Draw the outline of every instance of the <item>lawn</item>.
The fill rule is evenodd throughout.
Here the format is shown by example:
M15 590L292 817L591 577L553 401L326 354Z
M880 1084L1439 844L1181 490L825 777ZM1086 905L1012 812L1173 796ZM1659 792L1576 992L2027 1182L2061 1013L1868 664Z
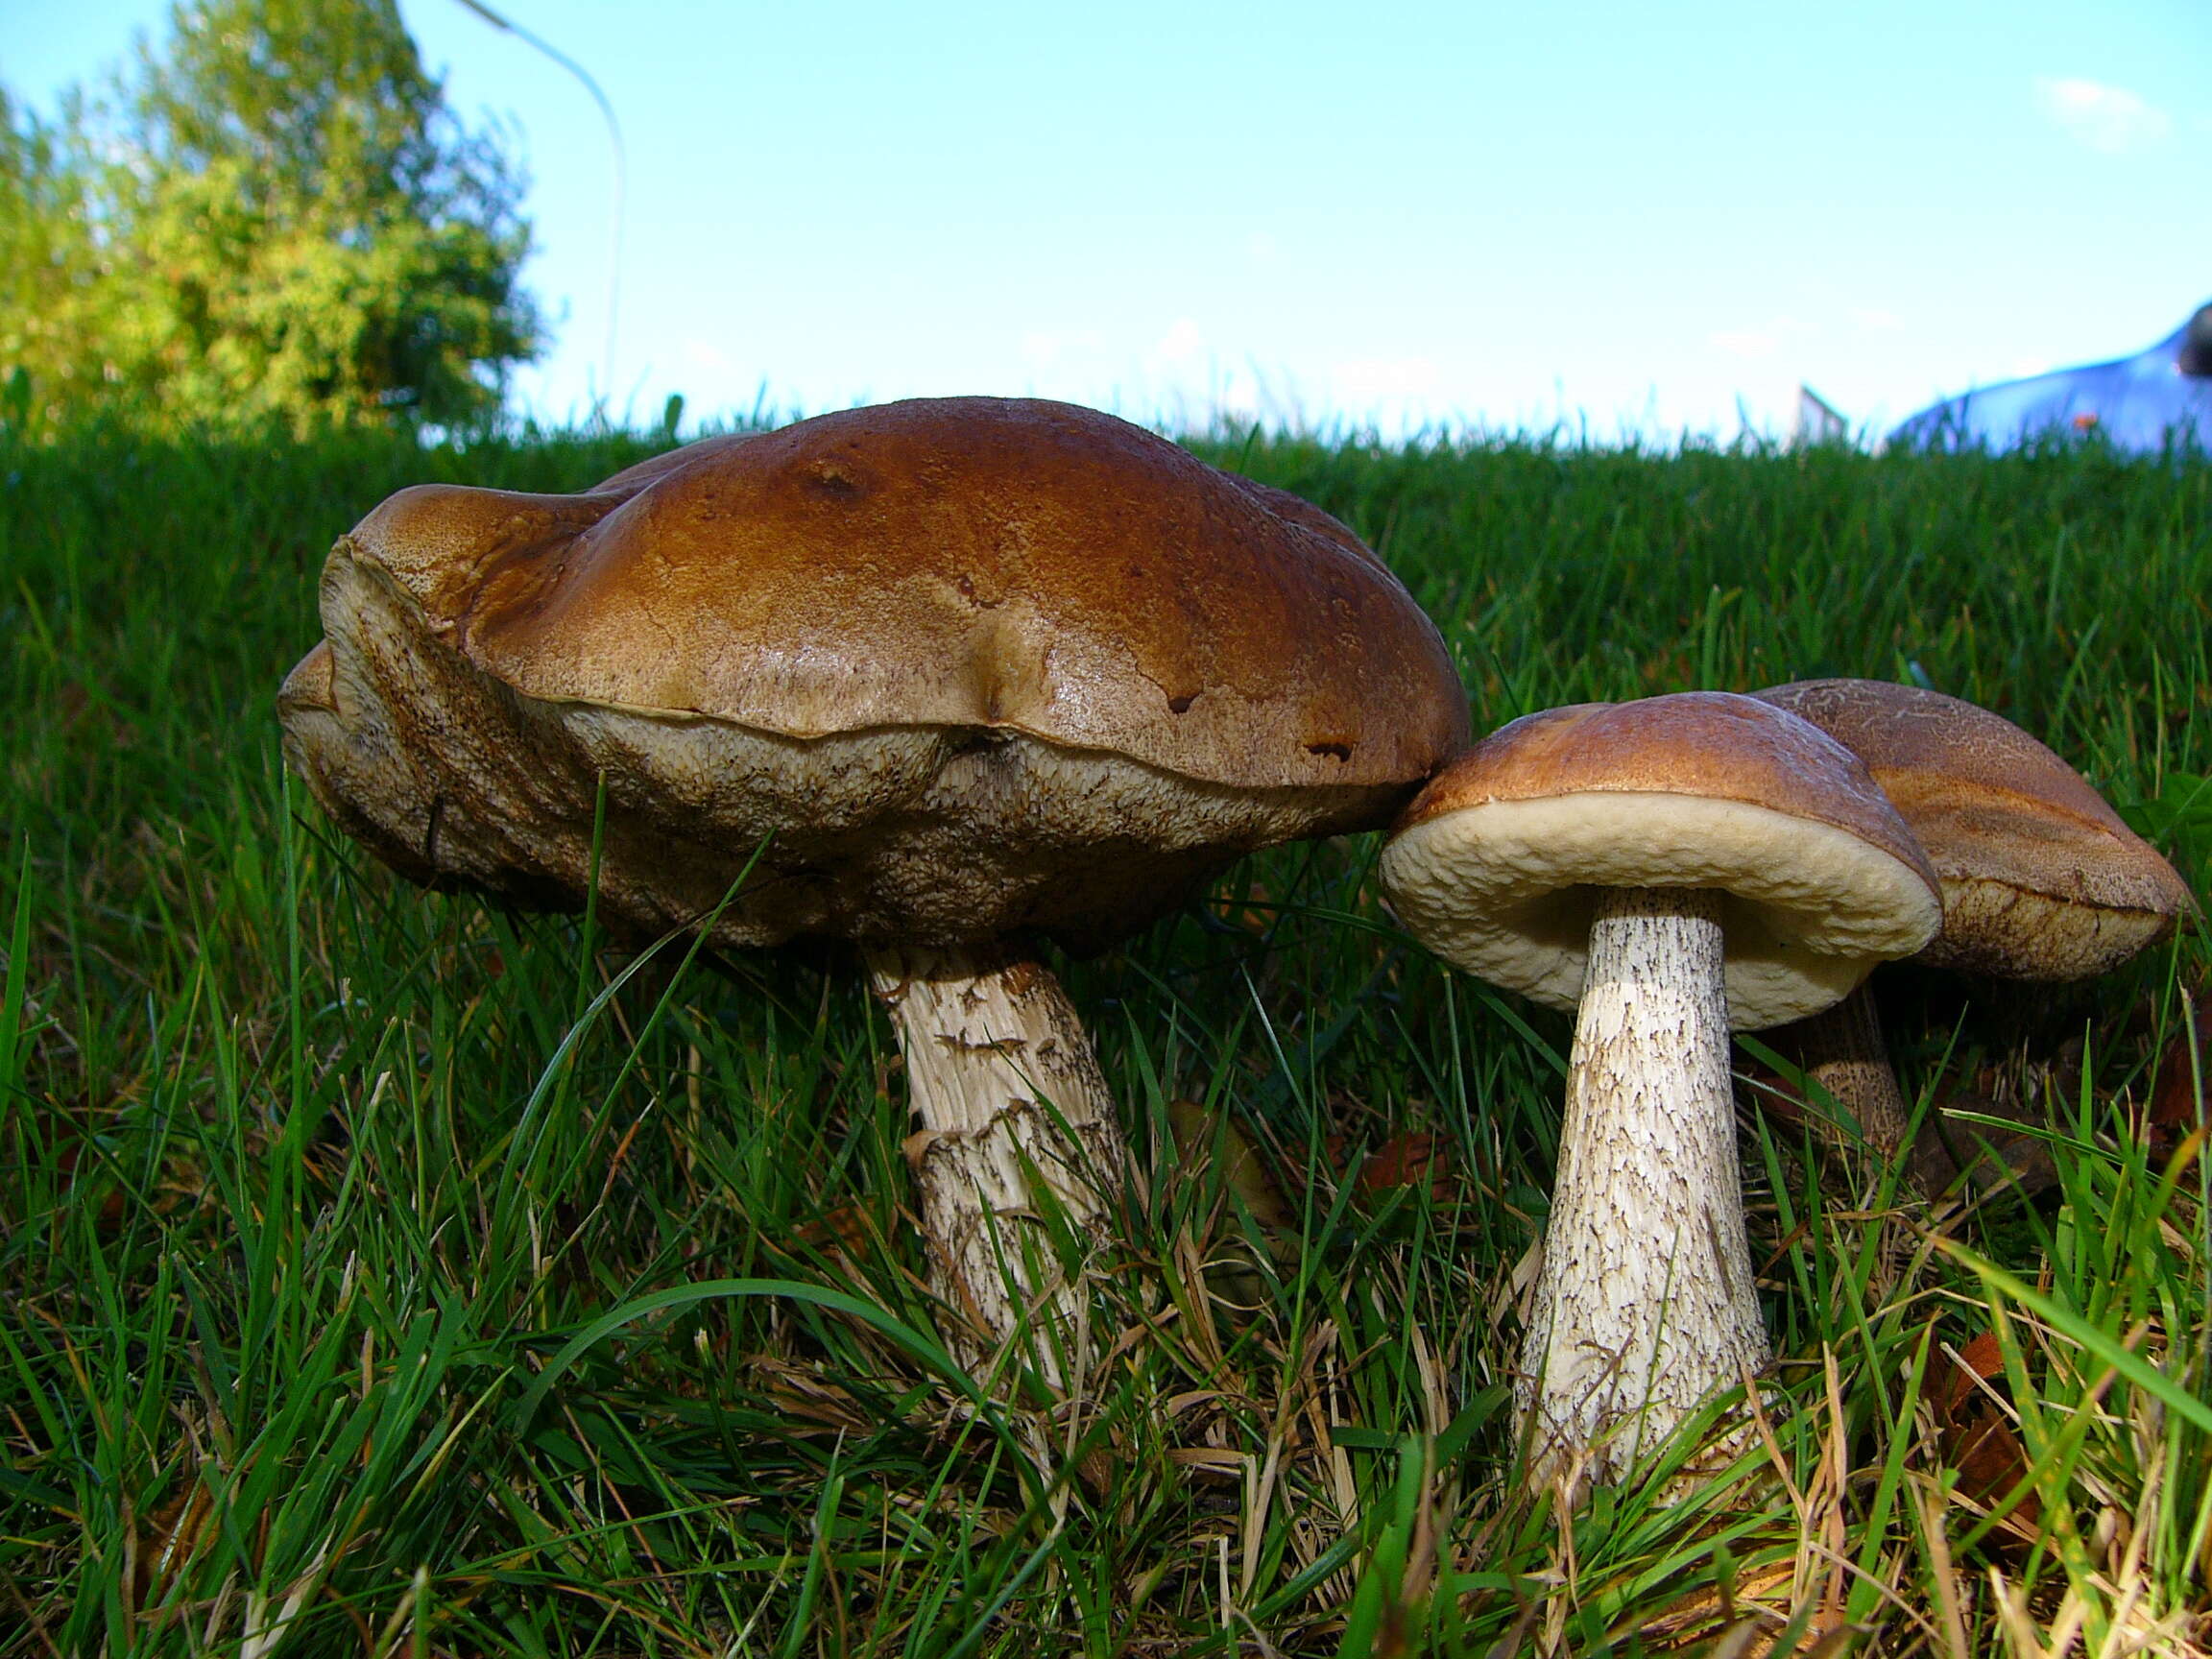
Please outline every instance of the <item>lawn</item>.
M942 1363L908 1204L897 1049L854 964L830 950L622 956L580 924L414 890L336 834L278 762L274 690L319 632L313 589L329 542L395 487L432 479L575 490L653 451L649 436L512 435L429 449L379 435L292 442L0 430L0 634L10 737L0 770L0 1654L1150 1654L1575 1653L2188 1654L2212 1650L2212 1179L2194 1122L2190 996L2207 977L2200 931L2082 988L1969 987L1902 969L1877 978L1908 1093L1923 1110L2023 1109L2040 1125L2023 1173L1931 1205L1752 1105L1779 1058L1754 1038L1737 1047L1755 1260L1780 1360L1743 1455L1671 1505L1666 1463L1571 1514L1524 1487L1507 1384L1553 1164L1567 1022L1443 969L1398 930L1368 880L1372 839L1278 851L1237 868L1204 904L1067 972L1149 1177L1091 1313L1100 1358L1070 1400L977 1408ZM2124 461L2091 446L2007 458L1589 449L1536 441L1394 446L1260 435L1193 446L1335 512L1382 551L1445 631L1479 732L1551 704L1847 674L1923 684L2001 710L2064 754L2205 893L2212 852L2212 466ZM1219 1174L1241 1146L1269 1173L1280 1213Z

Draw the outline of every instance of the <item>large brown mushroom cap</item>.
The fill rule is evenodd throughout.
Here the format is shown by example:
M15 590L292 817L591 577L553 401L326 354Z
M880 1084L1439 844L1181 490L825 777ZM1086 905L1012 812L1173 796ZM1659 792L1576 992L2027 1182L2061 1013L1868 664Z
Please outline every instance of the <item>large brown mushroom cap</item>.
M759 865L714 932L723 943L769 943L803 932L957 943L1031 926L1080 938L1114 934L1173 906L1193 883L1253 846L1380 823L1466 733L1465 698L1436 632L1397 581L1341 524L1297 499L1218 471L1144 430L1090 410L1036 401L961 397L848 411L761 435L713 439L647 462L579 496L532 496L432 485L395 494L333 549L323 586L325 640L294 672L280 700L289 757L341 824L416 879L469 882L527 902L578 905L589 878L595 797L607 793L601 911L644 931L690 922L713 908L757 853Z
M1530 714L1497 731L1439 772L1402 815L1380 865L1383 886L1416 936L1466 971L1566 1011L1582 998L1591 921L1600 889L1675 888L1721 893L1730 1024L1754 1030L1793 1020L1841 999L1879 960L1910 954L1933 935L1941 918L1935 876L1900 819L1848 750L1805 722L1739 694L1693 691L1623 704L1585 704Z
M2186 884L2161 855L2132 831L2094 788L2056 754L2008 719L1962 700L1912 686L1853 678L1794 682L1754 694L1818 726L1861 757L1917 836L1943 883L1944 930L1920 956L1931 965L2018 979L2070 980L2106 972L2163 936L2196 905Z

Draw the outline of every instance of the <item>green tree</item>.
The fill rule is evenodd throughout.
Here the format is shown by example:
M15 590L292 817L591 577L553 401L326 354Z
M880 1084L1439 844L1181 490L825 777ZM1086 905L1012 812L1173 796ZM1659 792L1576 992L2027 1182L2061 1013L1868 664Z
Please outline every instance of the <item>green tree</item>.
M83 390L72 383L98 366L80 350L96 271L88 237L90 218L82 195L83 173L65 165L57 133L17 111L4 87L0 89L0 375L36 369L47 398L68 397Z
M542 333L535 306L517 281L529 232L517 210L522 181L493 132L464 129L426 70L391 0L207 0L176 6L164 51L141 44L136 61L101 103L74 105L58 137L8 110L0 162L0 297L33 299L52 324L0 332L0 374L20 364L49 400L109 399L158 419L277 418L297 424L410 417L451 425L496 408L507 370L537 352Z

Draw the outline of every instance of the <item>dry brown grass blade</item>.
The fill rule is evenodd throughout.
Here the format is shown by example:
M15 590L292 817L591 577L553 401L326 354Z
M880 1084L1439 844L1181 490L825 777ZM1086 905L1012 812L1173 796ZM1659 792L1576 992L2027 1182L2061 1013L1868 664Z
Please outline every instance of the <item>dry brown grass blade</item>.
M1953 1559L1944 1521L1945 1505L1936 1481L1916 1471L1908 1477L1913 1514L1916 1518L1929 1566L1928 1577L1933 1589L1936 1623L1933 1633L1941 1645L1936 1650L1946 1659L1976 1659L1968 1633L1967 1611L1961 1592L1964 1586Z

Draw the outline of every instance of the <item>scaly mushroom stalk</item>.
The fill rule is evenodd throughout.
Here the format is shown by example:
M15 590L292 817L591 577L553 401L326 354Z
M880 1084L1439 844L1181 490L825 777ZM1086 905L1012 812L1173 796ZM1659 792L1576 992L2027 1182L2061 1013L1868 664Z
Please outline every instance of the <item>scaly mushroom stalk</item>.
M1061 1359L1082 1293L1081 1278L1069 1279L1043 1218L1048 1206L1077 1238L1099 1244L1108 1235L1108 1200L1126 1181L1127 1156L1113 1102L1079 1018L1055 977L1037 961L1008 950L875 946L865 951L873 988L894 1020L918 1128L904 1145L917 1184L936 1291L969 1323L962 1362L977 1369L1018 1332L1034 1341L1033 1363L1054 1389L1063 1382Z
M1569 1070L1561 1157L1517 1399L1533 1433L1532 1467L1541 1479L1616 1480L1718 1393L1765 1366L1770 1355L1755 1297L1736 1158L1719 897L1707 891L1629 888L1602 894L1591 927L1587 974Z
M1870 982L1863 982L1842 1001L1786 1028L1775 1040L1793 1054L1810 1082L1816 1084L1852 1122L1820 1118L1814 1128L1823 1142L1845 1150L1861 1149L1887 1163L1906 1144L1910 1124L1909 1112L1888 1056Z
M1862 1179L1896 1161L1909 1144L1910 1113L1887 1053L1871 981L1863 981L1842 1000L1775 1033L1776 1046L1792 1052L1810 1088L1824 1093L1834 1110L1809 1098L1806 1117L1815 1136ZM1879 1222L1878 1286L1888 1288L1909 1259L1914 1242L1912 1225L1905 1215L1892 1214ZM1922 1191L1916 1160L1907 1160L1900 1171L1904 1192Z

